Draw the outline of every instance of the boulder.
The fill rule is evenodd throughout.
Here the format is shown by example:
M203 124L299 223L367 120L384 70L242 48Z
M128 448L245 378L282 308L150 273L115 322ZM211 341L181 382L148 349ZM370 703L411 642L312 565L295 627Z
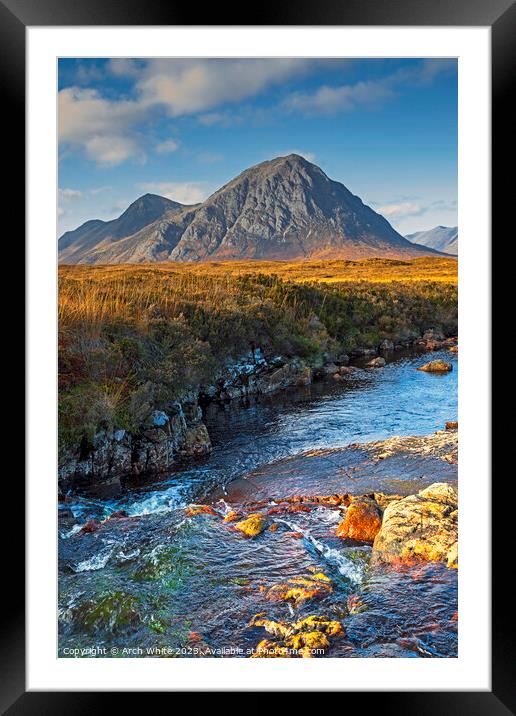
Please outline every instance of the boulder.
M345 517L337 527L336 534L338 537L370 542L373 542L382 525L382 518L381 511L376 502L369 498L365 497L358 497L353 500L347 509Z
M384 339L380 344L379 346L379 350L385 352L394 350L394 342L388 339Z
M375 368L381 368L385 366L386 364L386 360L382 357L377 357L375 358L374 358L366 364L368 366L366 367Z
M452 371L452 364L441 359L430 361L430 362L418 368L417 370L427 372L441 373L448 372Z
M454 421L450 421L445 423L445 429L448 430L458 430L458 422Z
M423 335L423 340L428 341L443 341L445 339L443 332L439 329L432 328L425 331Z
M339 368L334 364L336 363L328 363L323 366L323 373L327 376L332 376L338 373L339 372Z
M241 532L248 537L254 537L262 533L266 528L268 524L264 516L258 513L250 514L246 519L242 520L234 525L235 529Z
M458 514L458 496L456 488L446 483L435 483L420 492L389 504L384 511L382 525L373 542L372 562L411 562L421 560L442 561L453 566L457 564Z

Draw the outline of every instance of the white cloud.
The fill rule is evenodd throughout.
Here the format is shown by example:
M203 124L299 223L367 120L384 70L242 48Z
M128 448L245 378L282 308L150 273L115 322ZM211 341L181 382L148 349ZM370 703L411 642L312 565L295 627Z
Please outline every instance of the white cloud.
M396 219L405 218L411 216L420 216L428 209L419 204L412 202L400 202L398 203L392 203L377 207L375 210L386 218L389 219Z
M138 102L130 100L111 100L103 98L96 90L73 87L61 90L59 94L59 137L61 141L82 146L89 158L102 165L115 165L129 158L142 160L143 152L130 132L134 125L145 117L145 110Z
M59 218L65 214L65 210L62 207L58 206L57 210L57 214Z
M172 153L179 148L179 143L171 138L160 143L155 147L155 151L159 154L165 154Z
M70 200L82 198L83 192L79 190L68 188L59 188L58 193L59 199L64 200Z
M85 140L84 145L87 156L100 165L115 166L128 159L137 159L140 161L144 161L144 156L137 144L132 138L128 137L112 135L97 135Z
M283 100L282 107L287 111L299 111L307 115L323 114L328 115L340 112L347 112L352 111L363 105L374 105L391 98L395 95L392 90L380 82L360 82L354 85L345 85L337 87L321 86L314 92L296 92L291 94Z
M177 59L164 60L162 59L150 60L143 69L136 85L141 103L147 106L164 105L170 117L206 111L222 104L237 102L256 95L271 85L279 84L290 78L305 72L310 68L310 60L295 58L267 59L238 59L185 60Z
M138 184L138 189L142 190L146 192L155 193L183 204L195 204L203 201L211 194L211 187L205 182L200 181L198 182L151 182Z

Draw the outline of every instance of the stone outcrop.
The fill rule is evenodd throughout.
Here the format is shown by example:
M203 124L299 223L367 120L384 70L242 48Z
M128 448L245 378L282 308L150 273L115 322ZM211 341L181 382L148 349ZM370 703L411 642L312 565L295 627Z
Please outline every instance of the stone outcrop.
M435 483L418 493L390 503L384 511L381 529L376 536L373 545L372 562L405 562L409 563L421 560L442 561L451 567L457 567L458 563L457 545L458 535L458 496L456 488L446 483Z
M452 371L453 365L448 362L441 359L436 359L438 360L431 361L418 368L417 370L425 372L441 373L448 372Z
M370 542L373 542L382 525L382 515L378 505L374 500L367 497L359 497L353 499L346 511L345 517L339 524L336 531L338 537Z
M62 490L75 483L95 483L125 476L164 472L180 460L204 457L211 451L211 442L198 405L194 402L185 404L175 403L167 411L155 410L149 421L138 433L133 434L123 429L99 432L90 443L85 440L77 448L75 452L71 451L61 462L58 473L59 485Z

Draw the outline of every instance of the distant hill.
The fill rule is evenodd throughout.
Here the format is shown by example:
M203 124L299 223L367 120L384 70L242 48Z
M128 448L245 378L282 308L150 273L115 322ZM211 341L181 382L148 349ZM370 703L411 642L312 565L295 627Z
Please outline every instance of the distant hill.
M197 206L185 206L154 195L146 195L135 202L117 219L110 222L90 221L73 231L68 232L59 239L59 263L134 263L160 261L191 261L239 259L273 259L340 258L351 259L372 257L405 258L438 254L433 248L412 243L398 233L385 218L367 206L341 183L331 180L320 168L298 155L293 154L261 163L246 170Z
M409 241L434 249L441 252L453 255L458 255L458 227L451 227L437 226L432 229L413 233L406 236Z

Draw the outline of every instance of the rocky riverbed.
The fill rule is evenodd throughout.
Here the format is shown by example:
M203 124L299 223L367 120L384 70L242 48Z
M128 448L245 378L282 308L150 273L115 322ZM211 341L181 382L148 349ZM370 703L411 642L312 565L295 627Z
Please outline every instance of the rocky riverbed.
M383 368L360 366L346 377L286 390L283 401L266 397L237 409L230 403L211 403L203 417L214 448L199 464L176 469L161 480L119 482L77 490L59 504L59 656L272 657L451 657L457 654L457 474L456 371L431 375L417 370L430 356L415 354L388 360ZM443 346L434 356L456 362L456 355Z

